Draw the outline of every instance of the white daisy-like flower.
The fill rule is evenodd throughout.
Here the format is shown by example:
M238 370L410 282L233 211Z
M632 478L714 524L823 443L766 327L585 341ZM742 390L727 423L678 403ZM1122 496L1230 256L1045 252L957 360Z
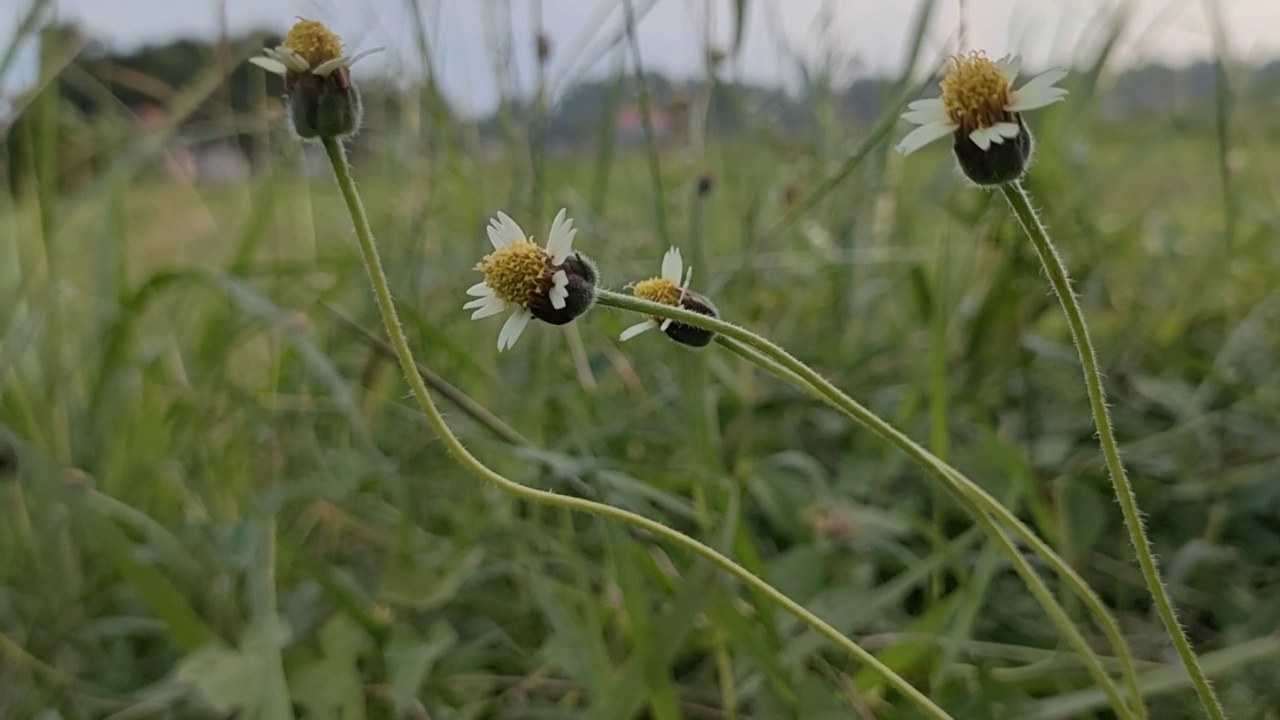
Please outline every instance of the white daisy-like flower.
M1013 85L1020 68L1020 58L1014 54L992 62L983 53L975 51L966 56L953 57L951 67L941 82L942 93L940 98L918 100L909 104L903 119L920 126L903 138L896 148L903 155L909 154L932 142L949 135L955 135L958 150L965 138L983 152L1023 135L1025 131L1019 113L1044 107L1064 99L1068 91L1055 85L1068 74L1063 68L1053 68L1037 76L1015 91Z
M361 59L381 51L386 48L375 48L353 55L344 55L341 40L322 23L312 20L299 20L289 31L283 43L275 48L264 48L265 57L251 57L250 62L270 72L286 77L310 74L327 78L339 69L345 70Z
M471 319L479 319L504 312L511 312L499 334L497 345L500 352L512 346L534 317L553 324L565 324L584 312L594 300L594 268L579 254L573 252L573 241L577 232L565 209L561 209L552 223L545 249L535 244L512 218L500 211L490 222L486 232L495 250L485 256L476 268L485 274L485 279L467 289L466 293L475 298L464 305L464 309L474 310Z
M667 305L681 305L689 293L688 287L692 276L692 267L685 270L681 254L678 248L672 247L664 254L660 276L637 282L629 286L636 297ZM650 318L625 329L620 335L619 340L624 342L652 329L659 328L666 332L673 322L671 319Z

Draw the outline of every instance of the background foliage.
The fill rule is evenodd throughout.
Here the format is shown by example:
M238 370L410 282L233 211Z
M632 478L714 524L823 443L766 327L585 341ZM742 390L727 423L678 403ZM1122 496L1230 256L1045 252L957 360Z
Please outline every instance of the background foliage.
M16 42L41 42L43 81L14 105L3 157L11 185L0 204L0 717L621 718L914 717L881 684L772 607L690 559L605 522L515 504L469 478L438 448L390 362L337 321L333 309L374 330L378 320L334 184L281 126L272 82L243 63L268 37L111 53L49 19L38 2ZM491 119L456 116L429 76L364 85L370 123L356 147L363 190L418 358L515 428L504 438L458 409L450 415L474 452L522 483L599 498L664 520L725 550L877 653L959 717L1104 717L1101 698L1014 574L918 469L826 408L714 348L694 353L652 334L622 346L614 338L635 319L599 310L565 330L536 325L510 353L494 353L498 321L472 323L460 309L490 214L505 208L539 238L556 209L567 205L610 287L654 274L668 244L680 245L725 316L777 340L1012 505L1065 555L1116 611L1144 668L1154 718L1192 717L1191 705L1131 557L1096 447L1070 341L1032 253L996 197L962 185L941 150L905 162L882 146L825 192L866 126L907 84L892 77L833 87L818 72L800 97L726 81L711 68L701 81L682 83L631 71L576 88L552 108L545 97L507 99ZM1217 64L1111 73L1107 53L1077 59L1070 101L1032 118L1040 144L1030 185L1070 262L1097 336L1120 439L1176 600L1234 718L1276 717L1280 617L1280 417L1276 69ZM245 156L249 173L239 182L175 181L174 159L230 146ZM629 137L618 112L647 98L675 130Z

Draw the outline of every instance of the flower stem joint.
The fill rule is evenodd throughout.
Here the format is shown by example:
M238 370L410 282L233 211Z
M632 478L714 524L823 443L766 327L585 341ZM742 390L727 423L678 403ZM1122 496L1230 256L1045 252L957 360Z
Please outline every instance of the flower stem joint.
M354 134L361 125L362 105L358 91L351 79L350 68L356 61L383 49L377 48L352 56L344 55L341 40L321 22L310 20L299 20L289 31L282 45L264 50L266 57L251 58L251 62L270 72L283 76L289 117L294 130L301 139L341 139Z
M1035 141L1020 114L1063 100L1068 92L1054 85L1066 75L1066 70L1055 68L1041 74L1015 91L1012 85L1019 71L1020 59L1010 55L993 62L980 52L952 58L952 66L941 81L941 97L912 102L902 119L921 126L907 135L897 147L899 153L908 154L933 141L949 135L953 136L953 152L963 173L978 186L992 187L1015 181L1025 173L1031 161Z
M628 287L636 297L666 305L677 306L690 311L715 318L719 317L718 309L708 298L688 288L692 273L692 267L686 273L679 249L673 247L664 255L660 276L633 283ZM623 331L619 339L624 342L648 330L659 328L672 340L691 347L704 347L714 339L716 332L668 319L652 317Z

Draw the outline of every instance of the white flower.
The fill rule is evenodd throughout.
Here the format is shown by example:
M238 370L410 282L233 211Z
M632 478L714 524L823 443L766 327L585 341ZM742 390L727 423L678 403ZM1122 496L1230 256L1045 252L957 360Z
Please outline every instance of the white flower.
M903 119L920 126L903 138L896 148L903 155L909 154L929 143L960 131L984 153L994 144L999 145L1023 132L1019 113L1044 107L1064 99L1068 91L1055 85L1067 75L1066 69L1054 68L1039 75L1015 91L1012 86L1020 67L1020 57L1008 56L993 62L980 52L953 58L951 68L942 81L942 96L934 99L918 100L909 104Z
M384 50L386 48L375 48L353 55L344 55L341 42L324 24L311 20L300 20L290 30L282 44L275 48L265 48L263 52L268 57L253 57L250 62L272 73L284 76L290 73L297 75L308 73L326 78L340 68L348 68L361 59Z
M632 284L631 288L634 295L641 298L668 305L680 305L687 293L692 274L692 267L685 271L679 248L672 247L664 254L660 276ZM621 333L619 339L624 342L652 329L659 328L666 331L673 321L669 319L650 318L627 328ZM681 283L682 272L684 276Z
M545 250L531 241L516 222L501 211L490 222L486 232L495 250L484 257L476 268L485 274L485 280L467 289L466 293L474 298L462 307L473 310L472 319L480 319L506 311L511 313L500 332L497 344L499 351L512 347L535 314L535 306L545 298L553 310L566 309L570 281L567 262L571 253L576 230L565 209L561 209L553 221Z

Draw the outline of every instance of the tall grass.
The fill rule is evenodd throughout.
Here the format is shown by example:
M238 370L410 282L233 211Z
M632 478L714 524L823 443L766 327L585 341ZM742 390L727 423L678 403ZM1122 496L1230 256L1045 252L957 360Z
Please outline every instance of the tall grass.
M168 124L147 133L121 133L78 185L64 164L72 116L51 84L69 58L49 57L0 164L25 163L33 181L0 195L0 640L0 717L435 717L919 717L898 692L758 592L740 586L689 553L609 521L518 503L468 479L411 402L387 348L344 324L381 327L335 183L298 173L300 150L282 128L231 115L193 127L182 122L221 85L216 69L167 100ZM374 106L354 164L407 334L433 388L445 388L444 417L474 453L520 484L602 502L663 522L729 556L853 640L956 717L1114 717L1089 659L1124 687L1111 641L1025 541L1005 539L1047 583L1093 655L1071 645L993 537L931 478L803 385L778 383L732 352L691 352L652 333L622 346L614 340L633 315L599 308L565 331L535 325L511 353L492 353L495 328L458 310L484 248L483 221L502 208L534 227L568 204L609 288L653 274L668 241L698 258L695 280L731 320L776 341L853 399L947 460L1069 562L1120 624L1151 718L1195 717L1195 702L1135 568L1098 454L1068 330L999 197L957 187L945 157L903 164L887 153L892 123L853 129L838 149L785 136L749 113L741 137L699 138L692 158L681 145L621 145L603 107L599 135L569 154L541 146L547 105L511 103L500 153L480 153L474 123L451 114L438 85L440 34L431 5L409 11L422 60L417 112L384 118ZM1084 58L1071 102L1035 118L1040 145L1030 191L1055 200L1045 217L1069 260L1105 373L1115 427L1175 602L1231 717L1265 717L1279 707L1276 568L1277 296L1275 135L1241 120L1262 115L1233 75L1203 133L1174 118L1149 120L1140 137L1099 110L1112 43ZM269 163L245 186L162 182L156 169L166 150L247 129L269 140ZM543 80L552 92L609 49L628 59L615 73L622 103L640 78L620 2L607 29L583 47L553 48ZM0 61L2 74L51 17L37 1ZM912 55L928 66L921 12ZM651 3L635 2L633 22L643 24Z

